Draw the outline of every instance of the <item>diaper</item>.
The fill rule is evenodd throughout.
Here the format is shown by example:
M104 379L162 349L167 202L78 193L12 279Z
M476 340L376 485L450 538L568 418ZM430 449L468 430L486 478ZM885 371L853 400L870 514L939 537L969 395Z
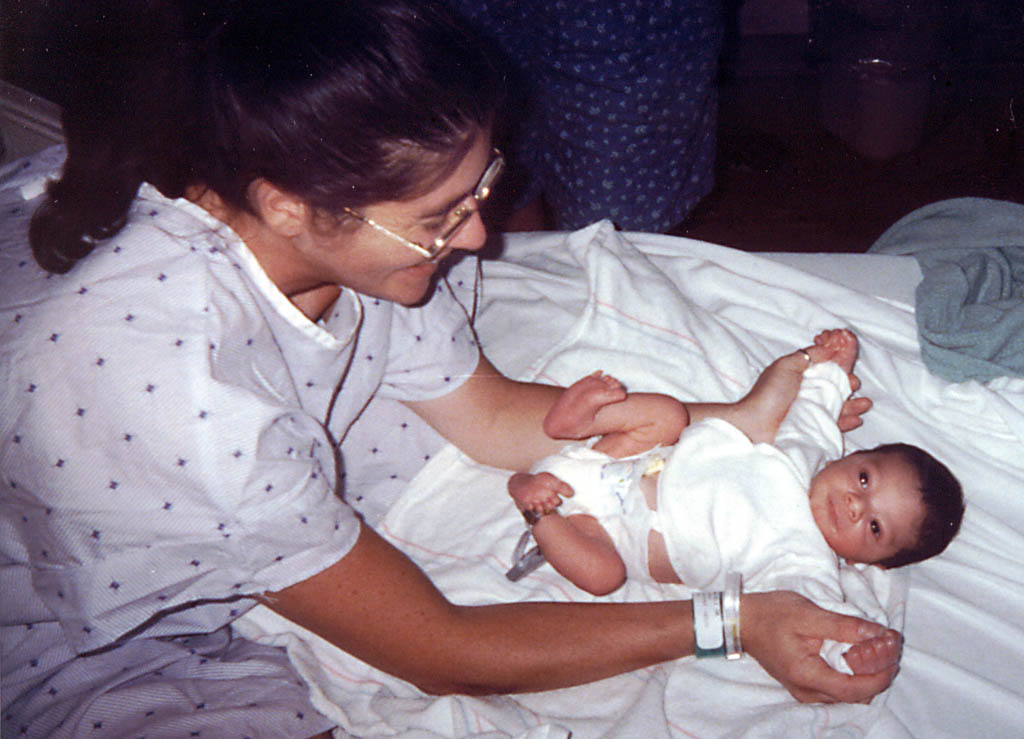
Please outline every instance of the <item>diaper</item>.
M654 518L637 483L645 473L656 467L661 458L657 449L631 457L618 459L594 450L588 444L574 443L566 447L558 454L541 460L533 469L534 473L549 472L571 486L575 492L572 497L564 498L559 510L560 515L586 514L595 517L609 535L626 567L628 577L651 581L648 562L648 536L654 522Z

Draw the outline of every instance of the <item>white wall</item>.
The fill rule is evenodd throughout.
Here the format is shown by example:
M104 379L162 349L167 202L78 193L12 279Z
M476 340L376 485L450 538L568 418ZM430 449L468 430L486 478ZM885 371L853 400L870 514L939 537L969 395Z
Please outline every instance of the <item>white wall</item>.
M0 165L62 142L59 107L51 102L31 93L0 80Z

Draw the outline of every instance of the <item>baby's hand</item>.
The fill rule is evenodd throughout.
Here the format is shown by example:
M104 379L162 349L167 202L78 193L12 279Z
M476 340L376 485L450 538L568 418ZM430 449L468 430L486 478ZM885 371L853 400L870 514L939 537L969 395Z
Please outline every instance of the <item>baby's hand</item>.
M902 638L898 632L888 630L880 636L855 643L850 648L844 655L847 663L854 674L871 674L880 672L899 662L902 650Z
M574 494L572 487L552 474L544 472L538 474L516 473L509 479L508 490L520 511L531 511L539 515L546 514L560 505L562 497L570 497Z

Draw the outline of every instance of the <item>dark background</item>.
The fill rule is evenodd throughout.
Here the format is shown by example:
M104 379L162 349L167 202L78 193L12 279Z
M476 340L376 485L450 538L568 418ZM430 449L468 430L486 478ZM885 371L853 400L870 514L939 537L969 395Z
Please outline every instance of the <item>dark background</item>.
M747 250L863 252L886 227L916 207L948 197L979 196L1024 202L1024 1L1008 0L727 0L728 26L720 73L719 147L716 188L674 232ZM75 29L66 22L69 8L89 0L0 0L0 78L61 104L75 89ZM821 107L828 96L848 106L838 118Z

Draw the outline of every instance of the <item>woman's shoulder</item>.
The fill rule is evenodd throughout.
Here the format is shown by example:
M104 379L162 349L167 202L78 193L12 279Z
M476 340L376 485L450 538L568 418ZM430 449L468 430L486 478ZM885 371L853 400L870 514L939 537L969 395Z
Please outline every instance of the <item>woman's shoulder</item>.
M33 257L28 238L29 225L33 214L44 200L42 189L28 193L32 198L19 203L11 203L4 216L4 235L0 244L0 255L13 269L4 269L0 277L4 298L0 304L0 311L10 302L7 297L17 295L33 298L36 303L65 298L68 294L82 296L98 292L124 300L137 292L149 302L160 301L161 288L177 280L173 300L184 309L188 295L205 282L201 275L221 265L231 271L238 240L231 231L196 206L181 199L168 199L151 186L142 184L122 227L110 238L97 242L91 252L64 275L49 273L40 268Z
M224 239L210 235L207 227L171 202L142 196L136 199L128 223L115 237L101 242L66 274L50 274L36 264L27 241L27 218L24 214L4 242L0 257L7 265L0 273L0 354L21 357L18 372L48 373L47 366L54 362L63 366L121 358L121 364L135 366L173 356L179 363L185 354L202 353L250 316L246 285L227 257L209 252L226 248Z

